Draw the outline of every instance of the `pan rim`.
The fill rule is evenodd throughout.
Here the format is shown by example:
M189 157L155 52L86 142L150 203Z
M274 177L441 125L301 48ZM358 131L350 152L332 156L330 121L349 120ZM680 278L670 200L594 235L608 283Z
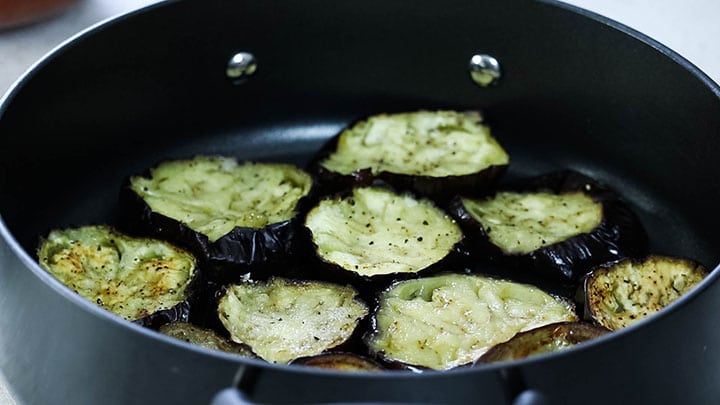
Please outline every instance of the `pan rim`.
M239 366L248 364L280 371L316 375L337 375L337 372L304 367L298 367L268 363L258 360L239 357L231 354L207 349L160 334L136 324L128 322L84 299L65 286L40 267L36 260L19 243L9 229L0 212L0 237L22 264L33 272L35 276L56 292L92 315L122 327L127 327L147 338L154 339L202 354L234 362ZM670 314L678 311L688 303L696 299L720 278L720 262L710 272L708 276L689 293L684 295L661 311L623 329L602 336L584 344L557 352L544 354L525 359L489 364L474 368L459 368L443 371L429 371L418 375L411 372L382 373L382 378L402 379L412 375L422 378L429 378L440 375L451 375L481 372L494 372L505 369L509 366L520 367L572 355L580 350L589 350L613 339L620 339L652 322L659 322ZM102 30L138 15L159 8L177 4L179 0L161 0L155 3L131 12L112 17L97 23L70 37L54 48L28 68L9 88L4 95L0 96L0 121L13 99L33 77L39 71L60 55L68 48ZM636 30L616 21L585 9L556 0L533 0L579 15L623 33L661 53L686 70L703 83L716 97L720 98L720 86L695 65L676 52L659 42ZM363 374L349 373L342 377L363 379L378 377L380 373Z

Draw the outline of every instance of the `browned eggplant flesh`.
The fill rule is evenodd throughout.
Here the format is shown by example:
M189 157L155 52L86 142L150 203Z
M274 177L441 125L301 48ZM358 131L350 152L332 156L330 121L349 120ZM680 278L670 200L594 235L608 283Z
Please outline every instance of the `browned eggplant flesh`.
M478 363L486 363L504 361L510 361L562 350L596 338L610 332L608 329L582 322L561 322L543 326L527 331L519 333L509 340L494 346L479 358Z
M704 267L695 261L683 258L653 255L641 260L627 259L597 267L584 280L585 314L598 324L611 330L616 330L627 326L655 313L673 302L703 280L708 273Z
M153 239L131 237L106 226L86 226L82 227L52 231L41 243L37 253L40 265L62 283L84 298L125 319L143 324L155 322L153 318L168 318L167 320L187 320L188 312L186 305L189 287L197 273L196 260L193 255L164 241Z
M349 126L315 153L305 170L287 162L250 162L222 156L201 156L164 161L140 175L130 175L120 187L119 215L113 226L90 226L54 231L43 237L37 253L40 266L81 296L123 318L192 344L275 363L348 370L444 370L492 361L505 361L558 350L628 325L667 306L702 280L708 271L692 260L648 255L648 234L629 204L609 187L582 173L566 170L500 183L511 159L477 112L440 110L370 115ZM578 313L569 298L576 293L587 320L595 324L578 323Z
M287 363L297 358L316 355L343 344L352 337L359 323L369 312L367 306L358 297L357 291L351 287L322 282L306 281L295 281L282 278L273 278L265 282L247 282L228 286L218 305L219 318L233 341L248 345L259 357L270 362Z
M491 134L489 128L482 124L482 116L476 111L461 112L445 110L373 115L344 130L323 148L311 170L319 174L326 184L346 186L350 184L368 185L375 179L380 179L400 189L407 189L425 195L440 197L452 195L462 189L478 189L487 187L503 174L509 163L509 155Z
M510 339L517 333L551 323L578 320L574 307L570 301L554 297L534 286L476 275L458 274L444 274L436 276L398 282L380 294L378 305L372 318L372 331L364 338L371 352L386 362L407 364L412 367L440 370L448 369L474 362L492 346Z
M646 254L647 238L642 224L630 207L613 192L589 177L573 171L561 171L521 181L484 198L459 197L453 201L451 210L463 227L474 249L484 255L499 258L509 265L534 276L557 280L566 283L574 283L593 266L623 257L635 257Z
M381 371L385 369L377 362L369 358L352 353L326 353L314 356L299 358L291 362L290 364L311 367L328 369L345 372L366 372Z
M158 330L162 334L208 349L226 352L240 355L246 357L256 357L254 353L247 346L233 342L221 336L213 330L204 328L185 322L173 322L161 326Z
M259 265L285 261L293 254L302 201L311 193L313 185L312 177L294 165L278 163L237 162L234 158L215 156L199 156L192 159L164 161L145 174L130 177L122 198L128 222L134 222L143 232L172 241L191 250L200 258L213 263L219 263L218 267L236 265ZM234 278L219 275L218 279L225 282Z

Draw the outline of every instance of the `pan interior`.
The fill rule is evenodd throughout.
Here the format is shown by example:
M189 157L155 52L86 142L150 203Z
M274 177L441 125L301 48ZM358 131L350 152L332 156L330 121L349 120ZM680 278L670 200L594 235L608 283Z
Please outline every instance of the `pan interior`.
M647 228L653 253L688 256L712 268L720 261L719 219L714 206L720 195L716 161L720 151L720 104L717 93L690 68L625 32L542 2L521 2L524 7L506 7L500 2L471 2L460 8L444 7L441 1L410 9L402 2L382 2L385 13L373 13L371 5L360 9L348 2L326 11L318 7L310 15L300 3L289 2L282 12L269 13L260 1L209 4L199 16L188 2L177 2L111 26L75 41L34 72L6 101L0 114L0 215L25 250L33 257L39 238L53 228L115 221L118 190L124 179L165 159L214 154L264 161L306 162L323 142L345 126L368 114L443 108L482 110L495 135L511 155L509 178L568 168L579 170L611 186L631 203ZM484 89L473 84L466 70L468 59L480 49L500 59L504 75L497 86ZM260 64L256 75L241 85L233 84L224 74L228 58L238 50L254 51ZM440 16L441 23L453 22L446 30L426 30L430 16ZM371 21L378 29L367 30Z
M217 155L234 156L241 160L288 162L304 166L325 140L358 117L329 117L308 122L290 122L203 133L170 143L154 144L123 150L123 145L115 145L121 152L116 155L88 156L80 161L69 162L56 158L46 161L37 162L37 166L19 171L12 186L17 189L12 199L3 199L3 217L14 234L29 254L33 255L40 237L55 228L102 223L116 224L117 197L123 180L129 175L140 172L164 159L183 158L199 155ZM505 180L566 168L576 169L607 184L628 200L640 217L650 236L651 252L692 257L709 266L719 261L715 241L707 238L706 224L692 222L687 213L693 210L694 203L663 194L646 182L633 168L609 164L612 158L588 150L574 150L568 147L535 142L507 133L497 133L511 155L511 167Z

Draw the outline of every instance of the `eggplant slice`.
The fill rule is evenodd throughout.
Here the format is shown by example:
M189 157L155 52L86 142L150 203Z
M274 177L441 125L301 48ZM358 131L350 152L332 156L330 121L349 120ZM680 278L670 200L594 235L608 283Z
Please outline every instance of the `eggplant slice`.
M147 326L178 320L187 320L189 309L187 303L189 287L197 275L196 260L193 255L166 242L153 239L130 237L106 226L86 226L78 228L52 231L42 242L37 253L40 265L62 283L84 298L125 319Z
M480 357L477 363L485 363L516 360L546 353L556 352L596 338L611 331L607 329L583 322L561 322L547 325L524 332L519 333L509 340L493 347Z
M372 331L364 337L371 353L390 363L400 363L413 367L444 370L474 362L491 347L512 338L516 333L552 323L578 320L573 304L569 301L554 297L536 287L477 275L457 274L447 274L432 277L401 281L379 295L378 306L372 318Z
M416 198L408 194L399 194L380 187L363 187L353 189L350 196L324 199L308 213L304 224L311 234L312 242L320 259L329 265L329 269L350 275L350 280L370 280L414 275L437 264L450 256L463 237L461 230L452 218L428 200Z
M652 255L643 260L627 259L599 266L586 276L584 283L586 315L598 324L611 330L623 328L660 310L688 292L708 274L707 269L693 260L681 258Z
M310 194L313 184L311 176L291 164L246 162L240 165L234 158L200 156L190 160L167 161L150 170L146 176L132 176L123 191L122 200L128 220L138 225L142 231L178 244L192 251L200 258L208 262L215 278L221 281L237 281L237 276L247 269L242 266L261 265L286 262L295 251L295 243L302 201ZM242 267L240 272L226 271L233 267Z
M260 357L270 362L287 363L297 358L316 355L343 344L350 339L359 323L369 312L367 307L357 296L357 291L352 287L312 281L293 281L282 278L272 278L266 282L249 282L228 286L218 305L218 312L220 320L229 333L233 341L247 345Z
M451 203L451 211L463 228L474 250L482 256L488 256L498 259L520 271L526 272L530 279L543 278L571 284L587 273L592 266L625 257L635 257L644 255L647 248L647 236L641 223L630 207L617 194L590 178L577 172L566 170L524 180L482 199L459 197Z
M219 335L212 330L203 328L186 322L173 322L161 326L158 331L163 334L204 348L237 354L246 357L257 357L248 347L231 341Z
M299 365L309 367L321 368L347 372L368 372L385 370L379 363L369 358L352 353L326 353L308 357L298 358L291 362L292 365Z
M379 179L399 189L408 190L442 200L446 200L463 190L480 190L488 188L505 172L509 163L509 156L491 134L489 128L482 124L481 114L475 111L462 112L452 111L421 111L417 112L390 114L379 114L358 122L335 137L321 150L311 166L311 171L319 175L321 182L335 191L348 188L353 185L366 186Z

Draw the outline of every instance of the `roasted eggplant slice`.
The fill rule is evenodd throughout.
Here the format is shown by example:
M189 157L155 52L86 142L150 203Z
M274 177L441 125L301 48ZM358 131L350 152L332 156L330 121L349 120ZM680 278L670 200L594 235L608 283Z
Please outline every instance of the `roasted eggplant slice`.
M229 333L233 341L247 345L259 356L268 361L278 363L286 363L300 357L316 355L345 343L353 334L358 324L368 313L368 308L357 296L357 291L352 287L312 281L293 281L281 278L272 278L266 282L247 282L229 286L219 301L218 312L220 320Z
M364 337L370 351L385 361L402 363L414 367L442 370L467 364L476 360L491 347L509 339L517 333L551 323L577 320L573 304L569 301L554 297L536 287L477 275L457 274L447 274L437 276L403 281L395 284L380 295L377 308L372 318L372 331Z
M299 358L291 362L291 364L312 367L336 370L339 371L354 371L361 372L380 371L385 370L380 364L373 360L353 353L325 353L319 355L307 357Z
M519 333L509 340L493 347L479 358L478 363L485 363L516 360L546 353L555 352L596 338L610 332L608 329L581 322L561 322L547 325L524 332Z
M377 178L399 189L408 190L439 199L446 199L463 190L479 191L492 185L505 171L509 163L509 156L496 140L491 136L489 128L482 124L482 116L477 112L435 111L421 111L412 113L383 114L372 116L343 131L323 148L311 166L311 170L318 174L323 184L346 188L352 185L369 185Z
M143 231L185 247L209 263L214 276L221 281L236 281L240 272L223 273L229 267L285 262L294 252L301 202L311 191L313 180L307 173L289 164L257 163L250 162L239 164L233 158L200 156L190 160L167 161L150 170L147 176L132 176L122 193L122 200L128 220L138 224Z
M227 352L237 354L246 357L257 357L247 346L236 343L222 337L212 330L203 328L186 322L175 322L163 325L157 330L163 334L193 344L209 349Z
M328 269L350 274L352 279L368 280L400 277L414 275L437 264L450 255L463 237L461 230L454 220L428 200L415 198L408 194L400 194L378 187L363 187L353 189L351 196L329 198L322 201L307 214L305 225L311 234L311 238L320 259L329 264Z
M456 198L452 203L451 212L459 221L470 241L471 248L485 256L498 258L533 277L544 277L568 283L576 281L594 265L624 257L644 255L647 247L647 237L640 221L627 204L615 193L588 177L573 171L562 171L522 181L485 198Z
M660 310L674 301L698 284L709 273L702 265L689 259L652 255L643 260L627 259L599 266L586 276L584 283L586 315L602 326L612 330L616 330L627 326Z
M196 261L193 255L161 240L130 237L106 226L86 226L78 228L52 231L41 243L38 252L39 264L61 282L86 299L124 318L144 325L148 325L177 320L188 320L187 302L189 287L197 274Z

